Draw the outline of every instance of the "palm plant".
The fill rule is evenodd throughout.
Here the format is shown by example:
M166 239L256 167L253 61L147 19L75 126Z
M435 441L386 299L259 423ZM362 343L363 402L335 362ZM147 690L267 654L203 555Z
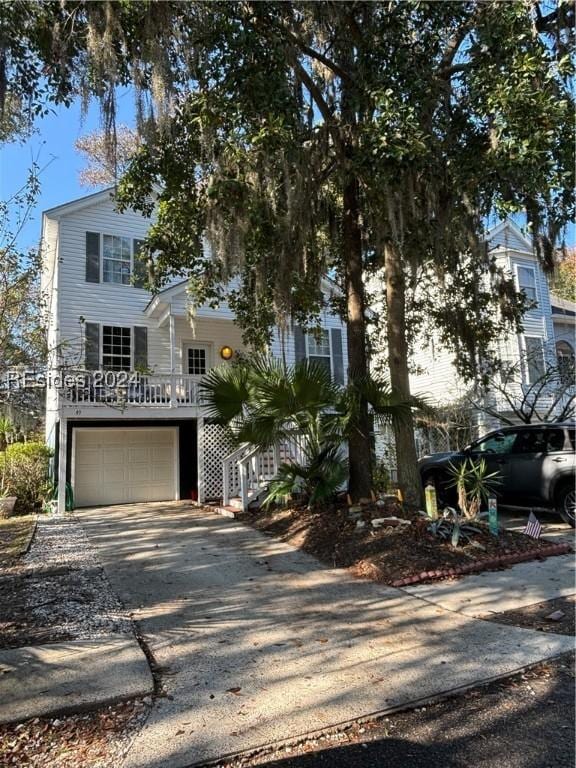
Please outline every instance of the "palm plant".
M228 427L236 444L248 443L264 450L285 440L298 441L305 461L298 463L287 463L280 466L276 477L271 483L267 502L277 501L296 492L304 493L312 506L331 496L347 479L347 465L342 446L353 430L358 429L361 399L365 398L372 407L375 419L381 421L406 418L412 404L402 403L386 383L372 379L344 387L334 384L327 368L306 360L287 367L282 361L265 356L259 356L249 361L242 360L232 365L215 368L206 375L201 384L201 393L209 416Z

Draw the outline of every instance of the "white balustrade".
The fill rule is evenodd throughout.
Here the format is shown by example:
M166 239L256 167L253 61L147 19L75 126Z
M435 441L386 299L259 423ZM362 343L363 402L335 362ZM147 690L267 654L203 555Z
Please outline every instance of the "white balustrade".
M65 372L60 375L62 384L58 386L58 391L65 402L76 405L106 405L123 409L131 406L177 407L201 404L199 395L198 378L182 374L143 374L124 372L98 371L90 372Z

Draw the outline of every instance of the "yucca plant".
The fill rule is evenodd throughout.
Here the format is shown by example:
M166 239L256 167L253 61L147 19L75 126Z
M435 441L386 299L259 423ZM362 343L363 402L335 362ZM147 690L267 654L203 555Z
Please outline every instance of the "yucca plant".
M446 507L439 518L428 522L426 530L434 536L450 542L453 547L457 547L462 539L467 543L471 541L474 535L480 533L480 529L474 526L470 520L453 508ZM429 521L429 519L426 513L419 513Z
M482 503L486 503L501 481L500 472L488 472L488 466L483 458L476 461L471 458L467 458L459 465L449 464L449 472L452 479L448 487L453 487L457 490L458 506L464 516L469 519L476 519L479 515Z

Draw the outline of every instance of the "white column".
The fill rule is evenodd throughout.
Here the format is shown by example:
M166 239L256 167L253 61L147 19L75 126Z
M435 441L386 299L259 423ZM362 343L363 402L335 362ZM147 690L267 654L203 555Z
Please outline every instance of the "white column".
M169 327L170 347L170 369L171 377L170 382L171 406L173 407L177 406L176 391L175 364L175 319L172 313L172 307L170 303Z
M57 509L60 514L65 513L66 487L66 467L67 445L67 420L61 417L59 427L59 444L57 485L58 489L57 502Z
M175 319L172 313L172 307L170 304L169 326L170 348L170 369L171 373L174 373L175 367Z

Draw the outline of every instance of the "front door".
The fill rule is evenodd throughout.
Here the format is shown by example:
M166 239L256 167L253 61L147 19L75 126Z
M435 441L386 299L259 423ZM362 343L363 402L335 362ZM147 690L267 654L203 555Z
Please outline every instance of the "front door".
M185 344L183 350L183 373L196 377L199 379L203 377L209 369L211 364L210 357L210 348L208 344L195 343L191 342Z

